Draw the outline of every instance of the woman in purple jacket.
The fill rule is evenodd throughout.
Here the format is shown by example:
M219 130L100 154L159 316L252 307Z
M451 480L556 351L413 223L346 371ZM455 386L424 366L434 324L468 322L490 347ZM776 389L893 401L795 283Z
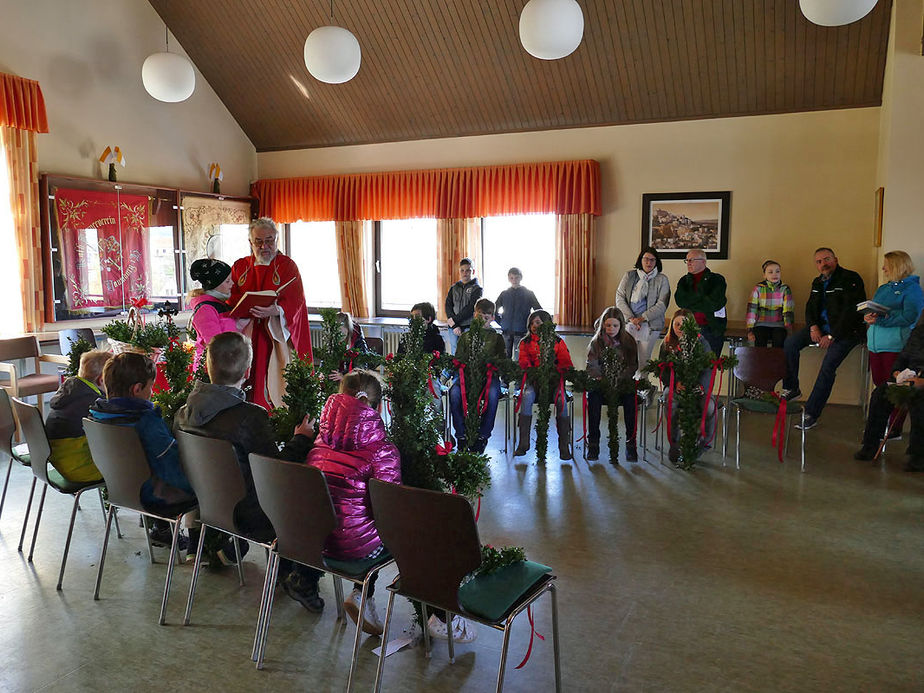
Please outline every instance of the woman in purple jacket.
M382 395L381 385L377 377L367 371L355 370L343 376L339 393L331 396L324 405L314 446L305 461L325 474L339 525L328 537L324 554L338 560L362 561L375 559L385 551L375 527L367 481L373 478L394 483L401 483L400 458L397 448L387 440L385 427L378 410ZM362 610L362 628L367 633L381 635L384 630L372 597L374 582ZM353 592L344 602L345 609L355 623L359 618L362 585L354 584ZM311 578L318 580L321 574L314 571Z

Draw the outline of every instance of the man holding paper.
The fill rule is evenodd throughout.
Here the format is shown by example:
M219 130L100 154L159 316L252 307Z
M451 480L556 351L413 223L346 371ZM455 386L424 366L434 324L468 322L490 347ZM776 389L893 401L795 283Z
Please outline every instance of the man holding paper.
M282 405L282 396L286 390L281 371L289 361L292 349L301 357L312 357L308 318L302 282L298 268L294 261L277 250L278 230L270 218L260 218L251 223L248 235L253 254L235 261L231 275L233 282L230 304L234 307L247 292L279 292L273 301L257 301L249 308L250 324L242 330L251 338L253 346L253 361L247 383L251 388L249 396L252 401L268 409Z
M675 302L678 307L692 311L701 333L717 357L721 354L727 322L726 313L726 280L721 274L715 273L707 268L706 253L701 249L691 249L686 255L687 274L679 279L675 295Z

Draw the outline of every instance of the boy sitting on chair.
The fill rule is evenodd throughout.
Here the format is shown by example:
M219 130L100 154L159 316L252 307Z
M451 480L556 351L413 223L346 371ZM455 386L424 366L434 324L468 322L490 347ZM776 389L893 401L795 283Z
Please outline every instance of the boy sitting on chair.
M65 380L50 401L50 409L45 422L51 450L51 463L58 472L68 480L74 482L100 481L102 477L92 460L82 421L89 413L91 407L102 395L102 374L104 366L113 356L110 352L92 350L81 354L78 375Z
M160 414L160 409L150 401L156 373L155 365L147 356L135 353L122 353L109 360L103 369L103 380L108 398L99 398L90 410L91 417L99 422L135 427L151 471L151 477L141 487L141 502L155 512L160 507L195 501L195 494L181 467L176 442ZM172 539L168 522L156 521L150 532L152 543L169 546ZM187 547L186 536L177 542L181 551Z

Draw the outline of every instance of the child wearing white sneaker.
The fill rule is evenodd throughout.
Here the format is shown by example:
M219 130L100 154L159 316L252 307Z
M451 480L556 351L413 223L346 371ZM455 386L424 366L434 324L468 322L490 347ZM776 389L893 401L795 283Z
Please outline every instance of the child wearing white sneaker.
M387 440L384 424L378 412L382 396L381 384L376 376L366 371L353 370L342 377L339 393L331 396L324 406L314 447L307 456L306 463L319 469L325 474L339 525L328 537L324 554L339 561L372 562L386 551L375 528L367 482L373 478L392 483L401 483L400 458L397 448ZM372 597L374 580L362 610L362 629L369 634L381 635L383 628ZM354 590L344 603L344 608L356 623L359 617L362 584L354 584ZM310 575L316 582L322 574L313 570Z

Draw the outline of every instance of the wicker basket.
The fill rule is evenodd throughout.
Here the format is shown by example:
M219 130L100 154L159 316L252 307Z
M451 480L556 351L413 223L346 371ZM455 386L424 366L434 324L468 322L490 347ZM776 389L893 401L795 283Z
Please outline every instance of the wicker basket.
M109 338L108 340L112 353L116 355L124 353L136 353L148 356L155 364L162 359L164 348L154 347L147 349L143 348L130 343L120 341Z

